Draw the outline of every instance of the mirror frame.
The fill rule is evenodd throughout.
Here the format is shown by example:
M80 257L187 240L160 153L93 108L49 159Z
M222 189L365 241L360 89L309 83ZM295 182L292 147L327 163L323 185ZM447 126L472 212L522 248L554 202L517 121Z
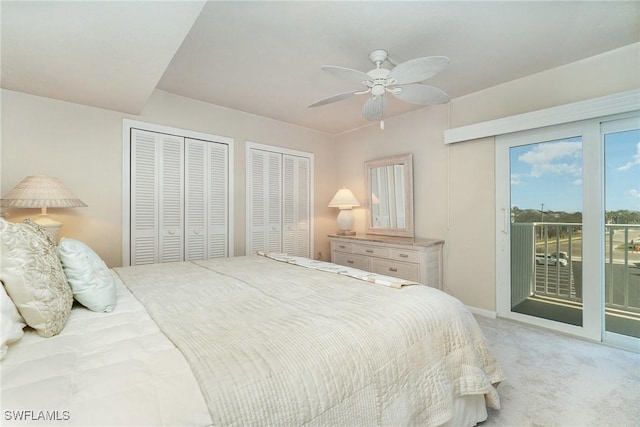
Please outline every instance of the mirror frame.
M402 155L365 161L365 181L366 203L366 221L365 230L367 234L372 234L403 237L414 237L413 191L413 183L412 154L404 154ZM371 203L372 205L371 194L371 170L380 167L394 166L401 165L405 166L404 170L405 194L405 221L406 227L402 228L396 228L374 227L372 224Z

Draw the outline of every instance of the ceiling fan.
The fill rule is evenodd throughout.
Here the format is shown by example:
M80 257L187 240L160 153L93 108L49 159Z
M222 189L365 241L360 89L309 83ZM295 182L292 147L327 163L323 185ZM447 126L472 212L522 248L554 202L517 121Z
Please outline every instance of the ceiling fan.
M369 59L377 67L366 73L348 68L333 66L323 66L322 69L342 79L355 83L364 84L364 89L340 93L320 100L308 106L315 107L339 101L357 95L372 94L365 103L362 111L364 118L370 121L380 121L383 128L382 118L387 102L385 94L390 93L400 100L410 103L421 105L444 104L450 101L449 96L442 90L434 87L418 83L438 74L450 61L448 57L440 56L420 57L397 64L390 59L386 50L382 49L376 49L369 54ZM391 70L380 67L386 60L394 66Z

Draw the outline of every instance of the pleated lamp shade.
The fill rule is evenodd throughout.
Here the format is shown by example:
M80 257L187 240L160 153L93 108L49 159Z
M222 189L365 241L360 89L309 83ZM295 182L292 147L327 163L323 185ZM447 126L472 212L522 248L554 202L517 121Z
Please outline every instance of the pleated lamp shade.
M87 205L75 196L58 178L41 175L36 176L29 176L24 179L14 188L2 197L0 204L3 207L18 208L41 208L41 216L34 221L45 228L56 238L62 224L47 217L47 208L59 208L86 207Z

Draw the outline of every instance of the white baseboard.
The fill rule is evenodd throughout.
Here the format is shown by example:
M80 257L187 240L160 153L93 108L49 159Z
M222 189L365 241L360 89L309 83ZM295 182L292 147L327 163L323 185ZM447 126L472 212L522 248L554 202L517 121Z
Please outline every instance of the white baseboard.
M497 313L494 311L487 310L467 305L466 307L474 314L480 315L486 317L493 319L497 319Z

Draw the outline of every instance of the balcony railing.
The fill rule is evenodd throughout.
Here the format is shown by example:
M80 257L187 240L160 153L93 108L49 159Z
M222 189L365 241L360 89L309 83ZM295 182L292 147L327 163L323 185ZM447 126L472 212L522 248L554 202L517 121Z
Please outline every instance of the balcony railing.
M512 223L511 257L512 277L512 305L516 304L531 296L541 296L578 304L582 303L582 223L541 223ZM616 225L605 226L605 308L631 313L640 313L640 225Z

